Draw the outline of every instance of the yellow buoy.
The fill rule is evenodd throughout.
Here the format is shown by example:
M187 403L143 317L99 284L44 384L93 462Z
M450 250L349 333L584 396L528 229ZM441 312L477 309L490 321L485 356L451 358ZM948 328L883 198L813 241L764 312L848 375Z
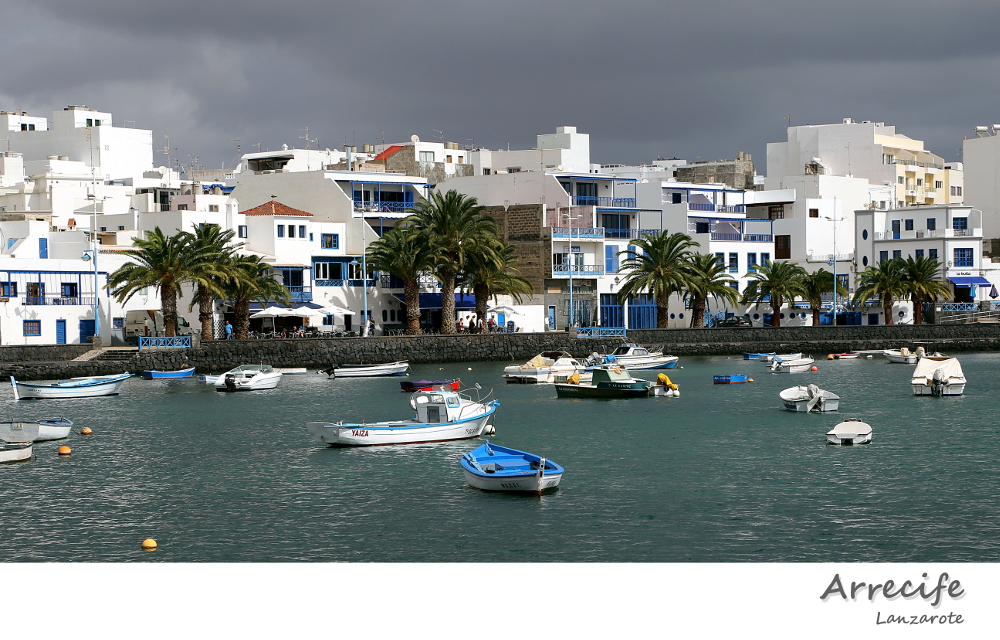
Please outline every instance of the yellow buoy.
M81 435L88 436L92 434L92 431L90 427L83 427L81 430Z
M147 550L154 550L157 548L157 544L155 540L150 538L143 541L142 544L142 549Z
M748 378L748 382L752 383L753 382L755 381L751 378Z
M65 445L60 447L59 446L58 453L59 455L64 456L68 456L70 455L72 451L70 447Z
M827 359L830 360L834 360L835 358L833 354L828 354Z

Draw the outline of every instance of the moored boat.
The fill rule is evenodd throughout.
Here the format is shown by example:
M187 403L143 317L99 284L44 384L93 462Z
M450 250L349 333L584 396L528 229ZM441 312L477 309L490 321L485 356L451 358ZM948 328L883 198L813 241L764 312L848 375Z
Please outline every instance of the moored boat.
M914 395L952 396L962 395L967 381L961 366L957 358L942 356L924 356L919 359L911 378L911 385Z
M826 433L826 439L829 444L842 445L849 445L870 443L872 439L872 427L868 424L857 418L849 418L843 422L839 423L830 431Z
M460 386L460 379L447 379L445 380L437 380L433 381L423 380L418 381L404 380L399 383L402 391L412 393L418 391L447 390L458 391Z
M680 397L679 386L671 381L671 379L664 373L659 373L655 382L652 388L653 395L659 397Z
M833 354L834 359L858 359L861 354L855 351L856 352L846 352L837 354Z
M775 352L743 352L743 360L753 360L764 361L766 357L768 359L776 355Z
M32 383L18 382L12 375L10 379L14 392L14 400L33 398L45 399L62 398L77 398L107 396L119 394L123 383L133 375L127 372L122 374L79 378L61 381Z
M918 359L918 354L911 352L907 347L903 347L897 350L887 349L883 350L883 354L890 363L911 364L916 364Z
M642 370L675 368L679 359L676 355L666 355L661 351L654 351L632 343L625 343L616 348L612 353L603 355L594 352L585 362L590 367L603 364L616 364L629 369Z
M274 370L270 365L259 364L257 365L240 365L218 376L214 385L217 391L224 392L249 391L272 389L276 387L282 378L282 374Z
M373 377L396 376L405 375L408 369L408 361L396 361L398 362L365 365L353 364L342 365L340 364L334 364L330 367L321 371L331 377Z
M772 362L775 358L779 358L784 361L796 360L805 357L803 353L777 354L771 353L773 354L764 354L760 359L761 362L768 364Z
M814 363L814 359L810 357L801 358L787 361L776 356L770 364L770 371L778 373L796 373L809 371Z
M566 383L556 383L555 386L558 397L586 397L609 398L639 397L652 395L652 383L646 380L633 378L626 369L612 365L601 365L592 369L591 381L588 383L581 380L579 374L575 374L568 379Z
M30 459L33 452L33 443L39 435L37 422L8 422L0 424L0 463L17 462Z
M750 382L753 380L746 374L731 374L727 375L713 375L713 384L740 384Z
M800 412L823 412L838 411L840 397L815 385L804 385L791 387L780 392L779 396L785 409Z
M463 455L460 461L466 480L470 486L486 491L521 492L541 493L546 490L557 488L565 469L555 462L534 454L493 444L487 440L483 445Z
M67 438L74 424L71 420L61 416L60 417L39 419L35 421L38 425L38 434L34 441L54 440Z
M583 374L587 366L578 361L566 351L550 351L540 353L522 365L512 365L505 367L503 376L508 383L564 383L575 373Z
M333 422L307 422L307 430L322 443L340 446L366 446L436 442L474 438L481 435L498 407L499 401L474 400L456 392L435 390L415 392L410 400L410 406L416 413L413 418L399 420L355 423Z
M151 370L144 370L141 375L143 379L151 380L154 379L180 379L193 377L195 369L195 367L194 366L187 368L173 371Z

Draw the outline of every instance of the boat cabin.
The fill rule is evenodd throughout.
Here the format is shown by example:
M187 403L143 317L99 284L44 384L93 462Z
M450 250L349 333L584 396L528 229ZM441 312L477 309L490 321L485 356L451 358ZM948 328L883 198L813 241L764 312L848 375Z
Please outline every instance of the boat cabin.
M596 385L600 383L632 383L634 380L627 370L610 366L606 366L593 369L592 374L592 384Z
M624 356L646 356L650 355L648 349L631 344L624 344L615 349L610 355L615 357Z
M417 413L416 418L417 422L433 424L438 423L454 422L461 418L463 403L458 393L444 393L435 390L418 392L414 394L411 400L411 405Z

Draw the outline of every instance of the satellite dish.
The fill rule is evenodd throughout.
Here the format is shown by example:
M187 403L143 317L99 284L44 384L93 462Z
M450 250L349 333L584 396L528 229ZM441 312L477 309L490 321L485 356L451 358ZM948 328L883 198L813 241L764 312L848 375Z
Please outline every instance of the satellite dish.
M413 135L411 135L411 141L415 143L420 141L418 136L415 134Z
M566 171L565 167L562 165L560 165L556 167L556 170L561 172Z

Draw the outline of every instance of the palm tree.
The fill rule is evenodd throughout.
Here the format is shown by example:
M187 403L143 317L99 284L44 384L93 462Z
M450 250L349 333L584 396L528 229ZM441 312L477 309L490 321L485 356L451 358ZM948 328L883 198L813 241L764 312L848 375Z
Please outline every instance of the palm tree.
M416 228L396 227L368 246L367 261L374 269L387 272L403 281L406 310L406 334L417 335L422 333L420 322L419 279L422 274L431 270L434 264L434 252L425 234Z
M485 318L489 304L489 299L500 293L507 293L518 303L523 302L523 296L532 296L534 289L530 282L517 274L515 248L494 237L485 236L479 241L485 245L482 249L471 252L465 268L464 278L471 287L476 300L476 315L481 321Z
M234 308L236 322L234 335L235 339L247 339L249 331L250 303L256 301L263 303L274 301L286 305L291 303L291 295L287 287L275 280L269 266L261 262L260 256L251 255L239 255L233 257L227 262L226 267L231 276L224 286L228 298Z
M497 223L483 213L475 198L465 196L451 189L443 194L437 191L431 192L429 199L420 202L408 210L411 214L400 224L424 230L435 253L435 274L441 285L442 301L441 333L455 333L455 300L454 296L456 275L462 271L473 247L478 245L477 240L484 235L498 235L499 229Z
M189 306L189 310L197 303L199 310L199 319L201 326L202 340L211 340L215 338L213 323L213 299L225 296L224 284L229 275L224 266L234 254L233 252L244 244L229 245L235 234L234 230L222 230L219 225L211 224L195 225L191 236L190 249L197 254L189 278L196 288L195 296Z
M185 231L169 237L164 235L160 228L156 227L146 238L135 238L133 247L120 252L133 260L123 265L110 275L106 286L119 303L123 303L144 288L155 287L159 289L166 336L176 336L177 299L181 284L189 280L192 271L198 262L197 253L191 250L191 236Z
M915 258L908 256L902 264L904 293L913 303L914 324L922 324L922 306L924 302L933 302L941 298L946 298L951 295L951 291L940 279L940 262L935 258L920 256Z
M756 267L756 271L747 273L744 277L750 278L741 300L742 304L753 304L758 305L766 303L772 307L772 326L780 328L780 310L786 301L793 302L796 296L806 296L804 281L807 275L804 269L799 265L786 261L770 261Z
M902 298L905 292L905 287L903 281L903 261L899 257L883 261L874 266L870 266L858 275L856 292L852 302L856 305L863 304L865 300L875 297L879 299L884 312L886 325L893 325L892 308L895 301Z
M809 302L813 317L812 322L813 326L819 326L823 300L823 295L834 290L834 274L821 268L815 272L806 276L803 282L804 291L803 298ZM850 292L837 282L837 295L846 295Z
M727 267L720 262L717 256L710 254L695 254L690 257L688 278L684 290L691 300L692 309L691 328L704 327L705 308L709 297L722 298L734 306L738 301L738 291L730 284L736 281L727 272Z
M628 272L618 293L619 301L625 301L629 297L647 291L651 292L657 306L657 328L666 328L668 321L668 305L670 296L686 287L689 277L688 263L692 253L689 249L700 245L689 236L681 233L672 233L665 230L654 233L646 233L640 238L629 242L629 249L618 253L629 257L621 263L620 270Z

